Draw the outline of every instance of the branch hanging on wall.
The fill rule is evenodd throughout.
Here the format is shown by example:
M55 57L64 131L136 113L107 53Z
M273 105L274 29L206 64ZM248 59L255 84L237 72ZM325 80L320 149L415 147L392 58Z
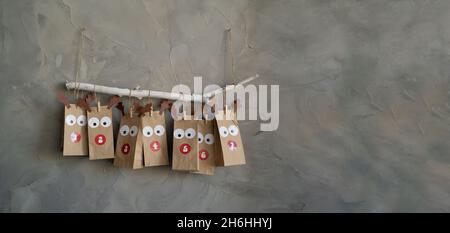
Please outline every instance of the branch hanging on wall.
M235 89L235 86L240 85L244 85L260 77L259 76L257 73L256 75L243 80L238 83L234 86L228 86L221 89L219 89L206 93L203 94L204 99L205 98L209 98L219 94L223 92L231 91L231 90Z
M187 101L202 102L206 102L209 98L214 96L225 91L229 91L235 89L232 87L227 87L203 94L203 95L198 94L188 95L177 93L159 91L147 90L132 89L113 87L99 85L87 83L76 82L72 82L66 81L66 88L69 90L77 89L78 90L89 91L106 94L112 95L127 96L135 97L141 99L147 97L162 99L176 100ZM236 84L238 85L243 85L252 81L260 77L257 73L256 75L248 78Z

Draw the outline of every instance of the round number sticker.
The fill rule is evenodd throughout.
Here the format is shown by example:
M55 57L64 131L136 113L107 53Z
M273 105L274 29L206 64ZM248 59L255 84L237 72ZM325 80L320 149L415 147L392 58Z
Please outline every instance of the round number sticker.
M126 155L130 152L130 145L128 144L124 144L121 149L122 153Z
M106 143L106 137L102 134L98 134L95 138L95 143L98 145L102 145Z
M200 160L204 160L208 159L209 155L208 151L204 149L203 149L199 151L198 155Z
M157 141L153 141L150 143L150 147L151 151L156 152L160 150L160 143Z
M227 142L227 146L229 150L234 151L237 149L237 143L233 140L231 140Z
M185 155L189 153L191 150L191 146L189 144L185 143L183 143L180 147L179 149L181 153Z
M76 132L72 132L70 135L70 138L73 143L77 143L80 142L81 138L81 134Z

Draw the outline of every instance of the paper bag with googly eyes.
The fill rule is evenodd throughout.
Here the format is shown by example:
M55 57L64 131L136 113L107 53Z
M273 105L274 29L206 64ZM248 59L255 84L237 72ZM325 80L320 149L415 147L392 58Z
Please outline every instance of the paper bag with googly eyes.
M218 133L215 139L218 139L218 143L216 145L216 166L225 166L242 165L246 163L243 145L237 120L234 112L228 111L219 110L216 114L216 128Z
M96 107L92 107L90 112L87 113L88 119L88 126L89 148L89 159L92 160L105 159L109 159L114 158L114 145L112 119L112 109L107 106L100 106L100 108Z
M167 146L167 138L164 112L152 111L147 113L141 118L141 122L142 128L141 128L143 148L144 148L144 163L146 167L153 166L158 166L169 165L169 162Z
M63 156L84 156L88 155L88 141L86 123L86 110L74 104L70 104L69 106L65 106L65 121L64 125Z
M173 170L192 171L198 171L199 167L199 160L197 154L197 120L174 120L173 142L173 146L172 167Z
M142 134L140 130L140 117L136 116L131 116L128 114L122 117L120 124L115 153L114 165L118 167L136 169L143 168L143 160L142 139Z
M198 120L197 125L197 137L198 141L197 148L197 153L199 161L199 170L191 173L195 173L209 175L213 175L215 167L215 147L214 142L215 144L214 127L214 121L210 120Z

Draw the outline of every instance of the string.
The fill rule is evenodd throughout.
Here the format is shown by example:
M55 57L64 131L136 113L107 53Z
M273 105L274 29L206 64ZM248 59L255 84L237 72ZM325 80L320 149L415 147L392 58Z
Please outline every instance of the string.
M97 103L97 111L100 111L100 102L97 96L96 91L96 84L94 83L93 91L96 103Z
M132 119L132 114L133 108L132 109L131 97L132 91L130 88L129 91L128 101L129 107L129 114Z
M150 95L151 91L150 92L151 87L150 89L151 85L150 86L151 82L151 78L150 76L153 72L153 70L150 70L148 82L149 89L147 97L148 101L149 104L150 102L151 106L151 107L149 115L151 116L152 114L153 109L153 105L152 100Z
M76 99L78 99L79 91L79 85L78 80L80 75L82 58L82 53L84 45L84 30L85 30L84 28L80 30L80 37L78 50L77 65L76 69L75 82L74 95Z
M149 115L152 116L153 106L152 100L150 94L150 89L148 92L147 100L148 98L148 103L151 104Z
M77 100L80 92L79 88L80 84L80 83L76 83L75 86L75 91L74 89L75 93L75 97Z
M228 34L227 39L228 43L227 50L227 54L229 57L231 61L231 72L228 73L231 73L232 84L235 85L236 85L235 69L234 60L233 50L232 41L232 31L231 26L228 30ZM227 103L225 103L225 107L227 107ZM227 109L225 109L225 112L227 112ZM223 93L226 94L226 91ZM224 84L227 85L227 83ZM227 67L228 69L228 64Z
M236 84L235 69L234 59L232 43L232 30L230 27L228 35L228 51L231 61L231 76L233 83L231 84Z

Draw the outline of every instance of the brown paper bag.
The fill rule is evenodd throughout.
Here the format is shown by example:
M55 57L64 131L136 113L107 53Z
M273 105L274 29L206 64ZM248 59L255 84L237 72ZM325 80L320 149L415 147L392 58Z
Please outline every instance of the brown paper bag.
M197 120L186 120L189 118L185 118L185 120L174 120L174 130L173 147L172 168L173 170L194 171L199 171L199 160L197 154L197 139L196 135L197 129Z
M197 130L198 148L197 153L199 161L199 170L191 173L194 173L209 175L213 175L215 167L215 144L214 121L210 120L197 120Z
M215 138L220 140L220 149L216 142L216 166L226 166L241 165L245 164L245 157L242 140L241 138L235 113L232 111L228 111L219 110L216 114L216 127L218 134ZM226 118L225 111L228 117L230 118ZM232 120L226 120L228 119L234 119Z
M88 112L88 126L89 148L89 159L92 160L103 159L107 159L114 158L114 149L112 119L112 109L108 108L108 106L100 106L100 108L96 107L92 107L92 111Z
M141 126L142 124L141 132L143 136L142 140L144 151L144 163L146 167L152 166L156 166L169 165L168 153L167 148L167 139L165 121L165 117L164 112L150 111L145 114L141 119Z
M86 123L87 122L86 115L86 110L79 107L75 104L70 104L69 107L65 105L65 119L63 141L63 156L84 156L88 155L88 137Z
M143 168L143 162L142 139L142 133L140 125L141 123L140 117L128 114L122 117L119 130L115 152L114 165L118 167L136 169Z
M224 162L222 149L219 132L218 131L217 121L215 119L214 124L214 132L215 132L214 136L215 140L214 147L215 154L214 152L215 158L215 163L216 167L224 167Z

